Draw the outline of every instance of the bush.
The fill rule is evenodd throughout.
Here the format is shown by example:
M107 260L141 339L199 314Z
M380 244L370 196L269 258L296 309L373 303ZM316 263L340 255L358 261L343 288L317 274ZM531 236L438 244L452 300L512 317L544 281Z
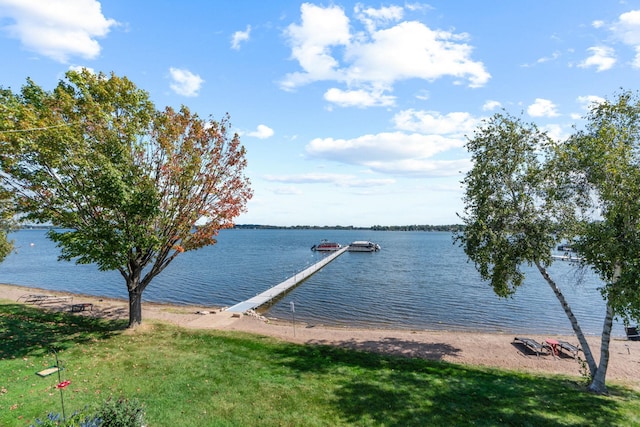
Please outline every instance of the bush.
M45 420L36 419L36 423L31 425L30 427L97 427L101 426L101 420L95 416L91 417L78 412L76 412L63 421L61 414L49 413Z
M136 399L129 400L124 398L114 399L109 398L90 415L87 415L82 412L77 411L67 418L63 420L61 414L49 413L47 417L43 420L38 419L29 427L143 427L144 417L144 412L142 404Z
M110 398L104 402L95 415L102 422L98 425L101 427L142 427L144 420L144 412L142 404L136 399L130 399L120 398L115 400Z

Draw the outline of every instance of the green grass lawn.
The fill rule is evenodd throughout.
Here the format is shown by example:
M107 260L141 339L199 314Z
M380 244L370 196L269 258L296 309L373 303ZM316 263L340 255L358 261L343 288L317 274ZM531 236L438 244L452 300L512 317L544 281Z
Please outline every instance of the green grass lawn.
M55 347L63 364L62 379L72 381L64 392L66 414L112 397L136 398L144 402L148 426L326 426L349 425L363 426L554 425L580 426L589 425L640 425L640 393L610 383L610 397L588 394L577 378L534 375L348 350L330 347L292 344L265 337L233 332L188 330L160 323L148 325L132 332L124 330L125 322L110 322L62 313L53 313L5 301L0 306L0 426L25 426L50 412L61 412L57 375L41 378L35 373L55 363L51 349Z

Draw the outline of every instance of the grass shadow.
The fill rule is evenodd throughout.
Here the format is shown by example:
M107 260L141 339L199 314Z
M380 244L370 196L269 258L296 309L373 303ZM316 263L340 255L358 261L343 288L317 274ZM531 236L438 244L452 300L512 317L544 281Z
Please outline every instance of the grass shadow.
M575 381L561 377L547 377L483 368L469 367L445 362L380 354L369 351L357 351L329 346L284 346L280 348L280 357L273 360L305 374L313 373L322 375L332 372L357 371L357 376L344 375L336 390L333 404L348 424L400 426L449 425L515 425L522 426L553 425L579 426L586 425L624 425L625 421L618 411L619 406L615 398L590 394ZM629 390L612 387L621 399L638 399L638 394Z
M14 303L6 304L0 303L0 341L2 345L0 349L0 359L9 359L28 356L45 354L52 349L59 350L65 349L72 344L79 344L89 342L93 340L107 338L125 329L128 322L121 320L104 320L100 318L74 315L69 313L32 307Z
M446 343L426 343L389 337L378 340L363 341L361 340L349 340L337 342L333 340L329 342L321 340L308 341L309 344L320 345L332 345L353 350L370 351L383 354L391 354L400 356L421 358L431 360L441 360L446 356L455 356L462 350Z
M96 391L140 397L148 407L150 424L178 426L243 425L357 425L361 426L526 425L638 425L638 392L610 385L611 397L589 394L572 378L534 375L454 364L441 361L407 356L406 351L423 352L437 359L446 354L454 354L458 349L438 344L421 348L410 341L387 339L361 347L350 340L344 342L356 348L346 348L319 344L303 345L284 342L268 337L232 331L194 331L161 323L126 334L119 333L127 324L12 304L0 305L0 358L15 358L37 354L53 347L70 347L64 356L73 363L78 374L70 390L77 390L78 402L81 396L91 399ZM18 360L6 364L5 372L13 379L0 400L0 425L9 418L2 411L2 401L23 405L31 411L23 416L45 413L47 396L33 391L30 362ZM380 353L385 350L401 349L402 356Z

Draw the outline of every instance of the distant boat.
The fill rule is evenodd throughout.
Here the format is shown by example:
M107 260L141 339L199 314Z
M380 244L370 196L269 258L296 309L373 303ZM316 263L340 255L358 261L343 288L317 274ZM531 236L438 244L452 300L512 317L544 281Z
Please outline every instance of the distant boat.
M348 251L353 252L375 252L381 249L380 245L369 241L353 241L348 247Z
M312 251L321 251L326 252L337 251L341 249L342 247L343 246L338 243L332 242L326 241L328 240L323 240L322 242L316 245L313 245L311 248Z

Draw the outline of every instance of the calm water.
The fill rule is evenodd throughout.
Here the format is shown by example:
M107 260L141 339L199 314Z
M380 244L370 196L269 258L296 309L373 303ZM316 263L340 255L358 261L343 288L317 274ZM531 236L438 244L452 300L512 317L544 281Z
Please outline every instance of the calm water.
M146 301L222 306L229 306L253 296L284 280L319 260L324 255L310 250L312 245L324 239L346 244L355 240L370 240L381 244L382 250L376 253L345 253L267 309L266 316L291 320L290 303L294 301L296 321L318 324L388 328L505 331L516 333L571 334L570 324L549 287L534 269L528 270L527 281L512 299L497 298L487 283L483 282L460 248L452 244L452 234L442 232L392 232L321 230L223 230L217 245L181 255L151 283L144 294ZM124 280L117 272L100 272L93 266L56 261L59 251L42 230L23 230L12 234L17 250L0 265L0 282L109 297L127 298ZM587 334L600 334L605 308L597 288L601 283L592 275L579 275L572 264L558 261L550 270L563 291ZM614 335L624 335L623 325L615 324Z

